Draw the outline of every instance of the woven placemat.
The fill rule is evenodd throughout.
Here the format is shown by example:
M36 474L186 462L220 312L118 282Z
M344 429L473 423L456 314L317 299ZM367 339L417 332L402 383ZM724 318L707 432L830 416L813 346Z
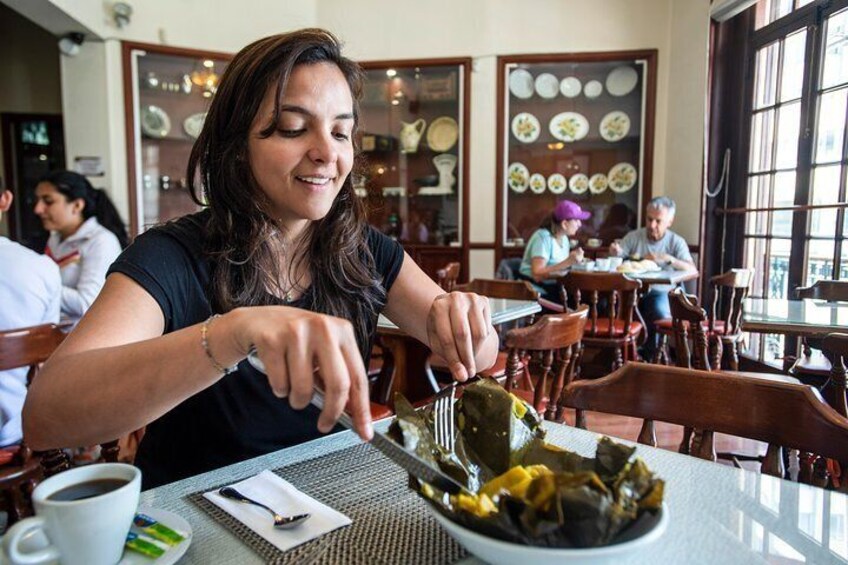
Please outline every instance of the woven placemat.
M283 553L246 526L202 496L210 488L191 494L188 498L226 527L270 564L313 564L317 565L402 563L431 564L456 562L468 554L435 521L423 500L408 488L408 475L369 444L362 444L326 455L272 470L305 493L350 517L353 524Z

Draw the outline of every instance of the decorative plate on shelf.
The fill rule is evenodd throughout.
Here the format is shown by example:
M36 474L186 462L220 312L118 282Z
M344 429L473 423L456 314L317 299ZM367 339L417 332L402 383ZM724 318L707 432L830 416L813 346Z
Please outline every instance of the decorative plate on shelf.
M613 192L620 193L628 192L636 183L638 177L636 168L631 163L622 162L613 166L609 171L608 175L609 187Z
M509 88L511 93L518 98L525 99L532 97L534 90L534 79L530 72L524 69L519 68L512 71L509 77Z
M584 173L579 173L572 176L569 180L569 187L571 191L576 194L580 194L584 193L588 190L589 186L589 178Z
M601 120L599 127L600 134L603 139L610 142L616 142L626 137L629 132L631 123L629 116L625 112L619 111L613 111L606 114Z
M550 132L555 138L565 142L573 142L583 138L589 133L589 122L583 115L575 112L563 112L554 116L549 123L549 128Z
M445 152L451 149L456 143L458 139L458 124L454 118L447 116L441 116L432 121L427 131L427 145L434 151L441 152Z
M540 134L541 128L539 121L534 115L526 112L523 112L516 115L511 122L511 130L516 139L524 143L531 143L537 140Z
M199 136L203 126L206 116L206 112L202 112L191 115L183 121L183 128L186 134L188 135L193 139L197 139Z
M607 189L608 185L608 180L606 175L602 173L598 173L593 175L589 180L589 189L592 194L601 194Z
M598 80L592 80L585 83L583 91L586 97L592 99L596 98L602 94L603 90L603 86Z
M158 138L163 138L170 132L171 126L171 122L169 117L163 109L154 105L149 105L141 107L140 118L140 124L142 132L149 137Z
M554 173L548 177L547 182L548 188L551 192L555 194L559 194L563 193L566 189L568 184L565 177L559 173Z
M535 90L542 98L551 99L556 97L559 91L559 81L553 74L547 73L542 73L535 78Z
M638 74L636 70L628 66L620 66L612 70L607 77L605 82L607 90L612 96L624 96L628 94L634 89L638 82Z
M582 91L582 83L577 77L570 76L563 79L560 84L560 93L567 98L574 98L580 95Z
M525 192L527 190L529 182L529 171L526 166L519 162L515 162L509 165L507 183L514 192L521 193Z
M535 173L529 177L529 184L531 191L537 194L540 194L545 192L547 184L546 179L541 173Z

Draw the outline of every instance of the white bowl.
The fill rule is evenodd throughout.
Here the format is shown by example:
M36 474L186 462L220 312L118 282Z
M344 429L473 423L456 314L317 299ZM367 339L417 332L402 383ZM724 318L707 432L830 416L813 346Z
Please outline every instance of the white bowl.
M650 544L657 540L666 530L669 519L667 506L664 502L658 519L644 522L644 532L628 532L624 535L638 536L616 544L590 548L549 548L512 543L485 536L457 524L444 516L434 509L430 509L438 523L463 547L478 558L492 565L513 565L517 563L531 563L535 565L551 565L567 563L593 564L595 565L616 563L629 556L634 555L634 551Z

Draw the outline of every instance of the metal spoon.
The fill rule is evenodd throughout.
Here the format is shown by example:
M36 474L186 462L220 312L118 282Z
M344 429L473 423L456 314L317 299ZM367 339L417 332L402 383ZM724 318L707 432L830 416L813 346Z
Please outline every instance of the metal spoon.
M242 494L232 487L223 487L217 492L222 496L239 502L251 504L258 506L266 510L272 514L274 518L274 527L278 529L288 529L296 527L308 519L312 515L308 513L291 516L282 516L269 507Z

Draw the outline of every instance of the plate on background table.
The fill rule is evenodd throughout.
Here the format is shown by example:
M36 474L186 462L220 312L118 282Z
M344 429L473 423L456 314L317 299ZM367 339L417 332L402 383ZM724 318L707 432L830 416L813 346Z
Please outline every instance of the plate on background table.
M595 80L589 80L584 86L583 90L584 94L587 98L592 99L599 97L603 91L603 85L599 81Z
M535 90L542 98L549 99L555 98L559 92L559 80L553 74L547 73L542 73L535 78Z
M565 98L574 98L580 95L582 91L582 83L577 77L570 76L563 79L560 84L560 91Z
M630 163L622 162L615 165L609 170L608 177L608 182L610 190L617 193L624 193L631 189L636 183L638 176L636 168Z
M613 111L606 114L601 120L599 126L599 131L602 138L607 141L611 142L615 142L625 138L630 131L631 121L629 117L625 112L619 111Z
M569 180L569 188L573 193L578 194L582 194L586 192L589 187L589 180L588 176L582 173L579 173L572 176Z
M549 132L557 139L566 142L573 142L585 138L589 131L589 123L585 116L576 112L563 112L554 116L549 123Z
M541 127L538 119L531 113L523 112L516 115L511 122L511 130L516 139L524 143L531 143L537 140L541 131Z
M620 66L612 70L608 75L605 82L607 90L612 96L624 96L630 93L636 86L638 82L638 73L634 68L627 66Z
M546 189L547 185L546 178L541 173L535 173L530 176L529 181L529 186L532 192L539 194L544 193Z
M525 192L528 187L530 174L528 168L523 164L519 162L514 162L508 166L507 183L514 192L521 193Z
M562 174L558 173L554 173L548 177L547 181L548 189L554 194L561 194L567 189L568 183L566 179Z
M170 132L171 126L170 116L160 107L153 105L148 105L141 108L140 115L140 126L143 133L149 137L158 138L164 138Z
M509 89L512 94L518 98L523 99L528 99L532 97L535 88L534 79L530 72L525 69L521 69L519 68L512 71L509 76Z

